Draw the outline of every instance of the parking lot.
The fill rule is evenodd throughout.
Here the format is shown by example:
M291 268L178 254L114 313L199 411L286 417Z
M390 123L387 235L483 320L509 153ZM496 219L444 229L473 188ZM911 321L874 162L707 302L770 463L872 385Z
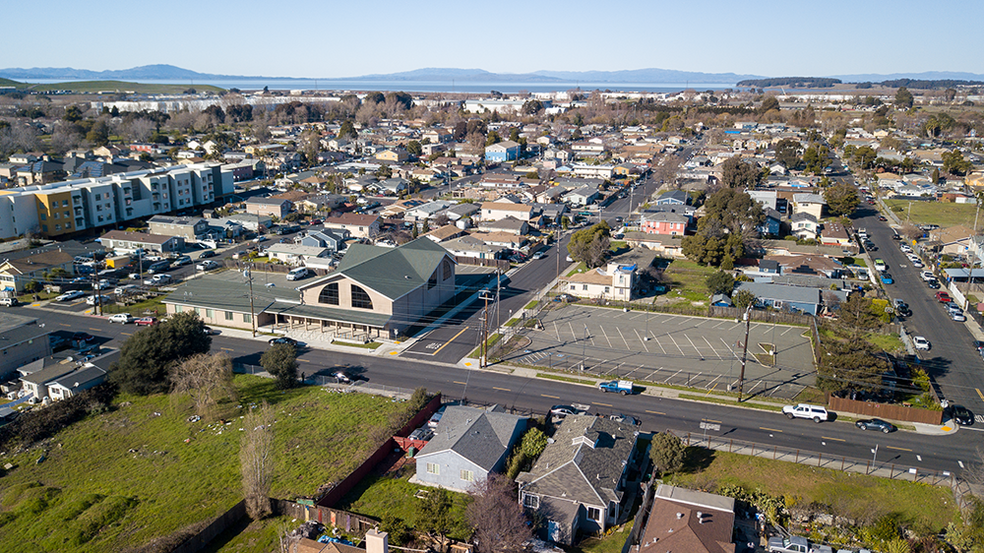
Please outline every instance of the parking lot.
M572 305L541 312L542 330L523 330L524 335L531 340L529 345L508 355L506 360L518 363L656 383L722 390L737 386L740 372L745 323L726 319L716 319ZM804 388L815 384L812 351L806 328L753 322L750 326L744 390L748 393L774 397L792 398ZM773 343L776 351L775 361L767 354Z

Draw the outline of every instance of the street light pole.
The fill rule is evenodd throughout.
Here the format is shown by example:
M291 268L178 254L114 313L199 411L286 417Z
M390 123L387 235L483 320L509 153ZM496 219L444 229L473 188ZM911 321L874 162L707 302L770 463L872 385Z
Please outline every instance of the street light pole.
M743 316L746 323L745 338L743 345L743 351L742 355L738 391L738 402L742 402L743 390L743 384L745 372L750 326L750 314L751 304L749 304Z

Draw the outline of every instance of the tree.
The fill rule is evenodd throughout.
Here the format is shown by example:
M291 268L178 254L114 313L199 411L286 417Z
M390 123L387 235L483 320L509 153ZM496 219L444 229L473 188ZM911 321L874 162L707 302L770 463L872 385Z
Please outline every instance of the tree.
M204 418L210 417L213 409L221 398L226 397L235 398L235 389L232 382L233 374L231 359L223 353L213 355L203 354L196 354L186 359L175 367L171 372L170 377L173 384L173 393L178 394L188 393L194 402L197 414Z
M487 135L485 145L488 146L498 143L502 140L499 135L496 131L490 131Z
M739 157L735 156L726 160L722 165L722 183L729 188L745 188L753 186L758 182L759 171L750 163L743 162Z
M676 436L667 432L655 434L652 439L650 449L650 457L656 469L663 474L673 473L679 471L683 466L685 447L680 439Z
M289 344L275 344L262 354L260 363L264 370L276 378L278 387L282 389L286 389L294 387L297 383L297 375L298 363L296 357L296 350L294 346Z
M454 520L452 512L453 500L448 490L441 488L428 490L427 495L419 509L419 525L422 530L436 534L443 539L452 529L454 525Z
M965 159L962 153L958 150L953 150L948 152L944 152L941 156L943 164L943 171L955 175L961 176L965 175L973 169L973 163Z
M567 249L572 258L579 262L583 262L590 268L601 266L607 255L610 242L610 227L606 221L602 221L586 229L581 229L573 234L568 244Z
M757 299L753 293L745 289L740 289L732 298L734 306L739 309L745 309L750 305L754 305L757 301Z
M512 480L494 473L476 483L469 491L474 501L466 508L466 518L475 530L474 540L478 553L518 553L526 550L525 545L532 537L532 529L528 524L523 508L515 498L514 485Z
M415 156L420 156L423 152L421 143L415 140L410 140L407 144L406 149L409 154Z
M532 99L525 102L522 107L522 113L526 115L534 115L542 111L544 108L543 104L539 100L535 99Z
M522 438L520 448L524 455L529 459L534 459L539 456L548 444L548 437L539 428L532 428L525 432Z
M894 103L897 107L908 109L913 106L914 98L910 91L905 87L900 87L896 93Z
M734 287L734 278L729 274L723 271L718 271L707 277L706 282L707 287L711 294L721 294L730 295Z
M269 499L274 467L273 452L273 435L274 413L271 407L265 403L261 406L251 408L246 414L242 423L244 431L240 446L240 462L243 490L247 513L253 520L259 520L272 513Z
M794 169L798 168L801 162L799 151L802 146L799 141L791 138L784 138L775 145L775 155L776 161L788 169Z
M761 105L757 110L759 114L764 114L771 110L780 110L780 105L778 99L774 96L771 95L764 98Z
M822 174L829 161L829 148L823 145L819 145L813 144L804 151L803 160L806 165L806 171L818 175Z
M828 210L834 216L849 215L860 205L860 199L856 188L852 185L846 182L841 182L833 186L827 187L824 192L824 196L827 204Z
M358 134L351 120L345 120L341 123L337 137L338 138L357 138Z
M869 146L862 146L855 149L853 153L853 160L859 165L861 169L867 169L871 168L877 156L877 154L875 150Z
M183 312L175 315L163 323L147 327L136 332L121 346L119 360L110 367L109 380L119 386L122 391L140 395L145 395L167 391L169 385L168 372L172 366L187 357L208 352L211 344L211 337L204 332L204 323L194 312Z
M931 180L934 185L939 184L940 180L940 173L938 168L934 167L934 168L931 174Z

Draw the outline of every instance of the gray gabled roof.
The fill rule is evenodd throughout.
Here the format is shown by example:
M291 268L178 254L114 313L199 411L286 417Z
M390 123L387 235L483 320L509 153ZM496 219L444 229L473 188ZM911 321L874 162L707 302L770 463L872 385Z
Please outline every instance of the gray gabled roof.
M437 454L448 451L452 451L488 471L492 470L497 462L503 457L512 445L511 441L517 426L524 423L525 418L498 411L459 406L448 406L439 423L435 437L419 452L418 457Z
M795 286L783 284L759 283L755 282L739 282L735 290L735 294L740 290L747 290L753 294L756 298L762 299L779 300L785 302L812 304L816 305L820 303L820 290L816 288L808 287Z
M619 502L623 493L616 488L630 458L636 439L633 428L609 419L587 415L573 415L566 417L553 437L554 442L548 445L530 472L520 474L516 481L527 483L523 489L527 492L544 496L567 499L580 503L605 506L610 502Z
M389 298L394 300L414 290L426 282L446 257L454 264L454 259L445 248L430 239L422 237L395 248L358 244L349 246L337 269L322 279L310 283L303 288L316 286L325 280L341 274Z

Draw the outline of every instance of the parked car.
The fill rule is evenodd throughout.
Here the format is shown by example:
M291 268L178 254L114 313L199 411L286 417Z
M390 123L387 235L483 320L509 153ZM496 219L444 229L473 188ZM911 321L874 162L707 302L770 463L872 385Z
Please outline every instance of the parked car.
M866 419L858 420L855 424L860 430L875 430L880 431L886 434L897 430L896 426L884 420L874 418L872 419Z
M878 220L883 222L887 221L886 217L883 215L878 215Z
M156 317L143 317L142 318L138 318L133 322L138 326L150 326L158 323Z
M85 301L87 305L95 306L97 304L104 305L112 302L109 296L101 295L95 294L97 295L88 296Z
M797 405L788 405L783 407L782 411L788 419L801 418L811 419L817 423L828 420L828 413L825 407L821 406L806 404L799 404Z
M206 271L216 269L219 265L215 262L210 260L206 260L201 262L196 265L196 271Z
M114 323L127 324L133 322L134 318L128 313L118 313L110 316L108 320L110 323Z
M297 341L289 337L285 336L275 338L271 339L268 342L270 345L283 344L291 345L296 347L299 343Z
M540 251L536 251L532 256L532 259L537 260L541 259L544 257L544 253Z
M973 413L968 409L960 405L949 405L944 411L944 419L950 418L959 425L964 426L969 426L974 424L975 418Z
M138 289L138 286L133 284L129 284L127 285L119 286L114 289L113 292L116 295L120 295Z
M9 297L0 298L0 306L6 307L10 307L18 305L18 301L17 298Z
M419 440L428 441L433 438L434 434L433 430L427 427L422 427L415 430L407 437L411 440Z
M928 271L923 271L919 274L924 282L927 282L931 280L935 280L935 277L932 272Z
M171 275L165 274L156 274L152 278L144 280L144 284L150 286L159 286L170 282L173 280Z
M882 272L880 275L881 282L886 285L890 285L894 283L893 277L892 277L890 273L886 272Z
M916 336L912 338L913 344L916 350L921 350L928 351L931 349L931 345L929 341L925 337L921 336Z
M880 272L886 271L887 270L887 266L886 265L882 259L876 259L874 263L875 269Z
M582 414L582 412L572 406L568 405L554 405L550 410L550 414L559 417L564 417L570 415Z
M212 328L208 326L203 326L203 331L205 335L217 335L221 332Z
M336 380L336 383L350 383L354 380L349 374L344 371L336 371L333 376Z
M611 414L608 419L618 422L627 424L631 426L637 426L641 425L641 421L635 417L619 413L615 414Z
M952 299L946 291L940 291L935 294L935 297L939 302L946 303L952 302Z
M428 421L427 425L432 428L437 428L441 419L443 415L444 408L443 407L433 414Z
M83 331L77 331L71 337L70 341L74 343L76 342L81 343L88 343L94 340L93 336Z
M211 250L204 250L198 257L198 259L206 259L211 258L216 256L217 254L215 251Z
M73 300L81 297L85 295L82 291L74 290L76 291L70 291L55 298L55 302L64 302Z
M172 264L174 266L181 266L189 264L193 262L190 256L183 255L176 258Z
M286 279L289 281L293 281L300 280L306 278L311 275L311 271L305 267L298 267L288 272Z
M939 289L940 285L937 279L933 279L926 282L927 286L932 289Z
M958 322L965 322L966 318L965 314L961 311L950 311L950 316L953 321Z

